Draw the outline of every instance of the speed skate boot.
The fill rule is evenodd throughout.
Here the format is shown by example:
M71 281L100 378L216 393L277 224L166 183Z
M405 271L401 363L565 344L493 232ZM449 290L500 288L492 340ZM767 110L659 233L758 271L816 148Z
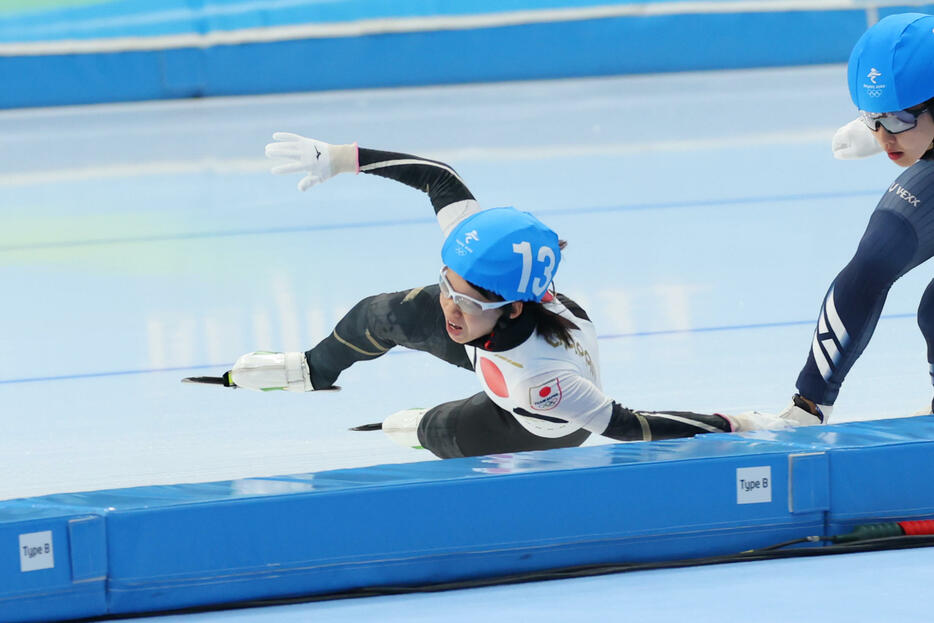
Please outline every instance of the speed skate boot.
M418 438L418 426L421 419L428 409L422 408L412 408L396 412L386 417L382 424L382 430L395 442L403 446L417 449L421 449L422 447Z
M830 405L819 405L803 397L799 394L793 395L793 402L783 412L779 414L779 417L786 420L793 426L809 426L823 424L828 420L833 407Z

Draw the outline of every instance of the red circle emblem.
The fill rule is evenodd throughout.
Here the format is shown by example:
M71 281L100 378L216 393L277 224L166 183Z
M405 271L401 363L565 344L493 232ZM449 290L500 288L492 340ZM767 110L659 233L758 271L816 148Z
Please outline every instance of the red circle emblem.
M542 388L539 392L540 397L544 398L548 396L551 392L551 388L546 386Z
M493 362L486 358L480 357L480 367L485 382L488 387L495 395L506 399L509 395L508 387L504 377L501 371Z

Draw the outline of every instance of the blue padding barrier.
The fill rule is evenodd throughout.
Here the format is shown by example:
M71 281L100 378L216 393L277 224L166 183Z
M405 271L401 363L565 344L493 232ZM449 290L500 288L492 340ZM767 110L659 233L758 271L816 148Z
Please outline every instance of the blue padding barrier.
M581 0L483 0L472 4L468 15L459 3L440 3L427 0L296 2L260 6L247 0L206 0L202 2L136 0L0 16L0 108L204 96L529 79L845 62L851 47L867 26L867 9L838 9L839 3L815 1L812 9L773 0L752 5L728 0L704 3L655 1L610 4ZM880 9L879 14L928 8L905 6Z
M579 452L524 458L507 474L488 474L487 470L501 471L503 459L459 461L452 464L397 466L324 475L321 491L282 497L243 500L235 504L209 499L154 511L131 507L108 515L109 541L117 547L111 556L110 604L113 612L131 612L143 608L162 609L208 602L279 595L333 592L368 586L432 583L627 558L657 560L735 551L753 543L771 543L777 534L790 538L820 529L823 518L819 512L796 516L788 512L778 483L772 503L736 506L735 467L754 465L786 472L785 457L780 452L746 455L744 448L728 448L735 456L664 459L669 447L620 453L607 449L587 452L583 461ZM579 464L568 470L561 456L570 454ZM643 485L649 469L655 486L650 490ZM699 514L697 509L712 504L716 511Z
M848 533L855 525L891 520L934 519L934 446L934 417L917 417L879 421L853 423L837 426L805 428L773 434L776 441L797 446L804 452L817 452L827 455L831 472L831 494L827 523L828 534Z
M234 31L260 26L291 26L309 23L346 23L367 20L470 15L487 15L507 12L583 8L611 4L592 0L472 0L468 3L431 0L314 0L264 3L261 7L249 0L124 0L105 2L97 0L64 0L63 6L32 9L6 15L0 25L0 42L13 42L112 37L146 37L216 31ZM638 5L666 4L672 0L640 0ZM687 0L692 3L706 0Z
M934 462L934 416L740 435L718 434L683 440L625 444L374 467L289 476L56 495L0 503L0 621L50 621L102 614L124 614L265 598L332 593L360 587L433 583L595 563L670 560L732 553L805 536L844 533L858 523L934 517L934 483L927 477Z
M100 514L89 514L82 509L64 509L43 500L15 500L0 503L0 621L51 621L99 615L107 611L106 596L107 562L104 517Z

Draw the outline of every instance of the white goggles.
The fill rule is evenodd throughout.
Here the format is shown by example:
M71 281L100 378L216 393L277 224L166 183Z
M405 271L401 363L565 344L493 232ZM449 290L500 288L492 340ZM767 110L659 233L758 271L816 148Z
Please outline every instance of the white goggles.
M485 302L455 291L446 277L447 266L441 268L439 280L440 290L443 297L451 299L454 304L465 314L476 315L488 310L500 308L509 305L515 301L507 301Z

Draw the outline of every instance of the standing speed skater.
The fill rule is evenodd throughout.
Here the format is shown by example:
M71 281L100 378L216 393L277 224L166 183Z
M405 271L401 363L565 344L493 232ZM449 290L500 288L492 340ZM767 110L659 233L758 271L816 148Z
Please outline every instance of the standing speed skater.
M805 363L798 376L792 403L781 416L802 425L827 423L844 379L871 339L891 286L903 275L934 256L934 74L934 16L916 13L889 15L867 30L856 43L849 58L848 77L850 95L860 117L838 131L833 146L836 157L844 159L863 157L884 151L894 164L904 169L881 197L851 260L833 280L824 298ZM927 346L927 360L934 380L934 280L924 290L916 316ZM930 404L922 412L932 413Z

